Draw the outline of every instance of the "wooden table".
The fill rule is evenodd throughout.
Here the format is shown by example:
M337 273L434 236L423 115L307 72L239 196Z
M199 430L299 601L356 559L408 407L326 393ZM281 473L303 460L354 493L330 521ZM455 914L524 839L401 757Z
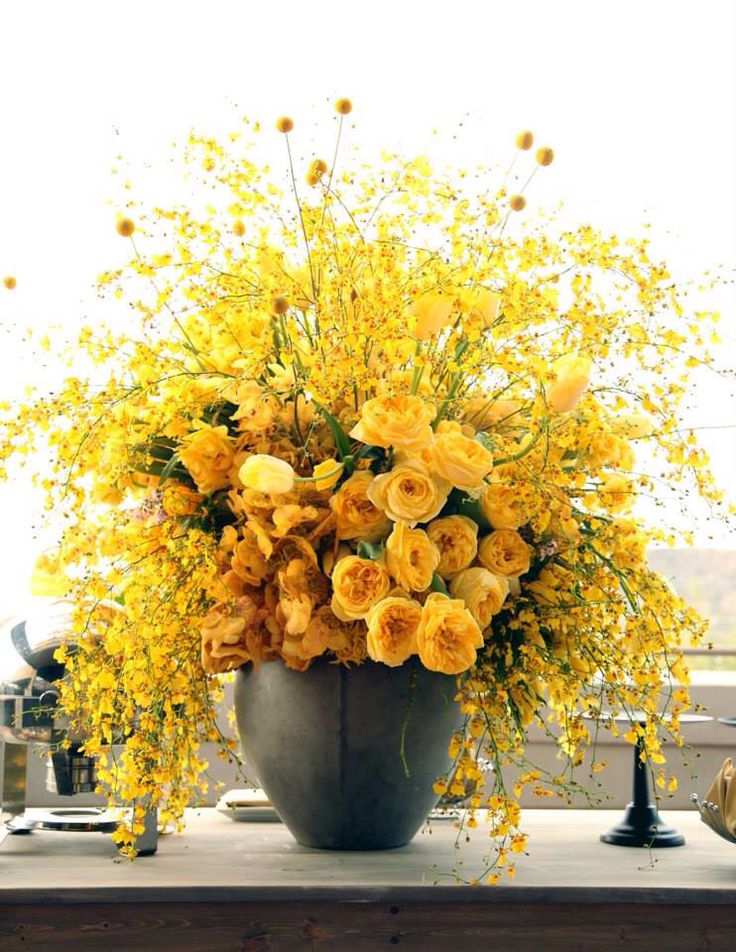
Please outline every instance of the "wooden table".
M279 823L235 822L211 809L190 813L186 833L162 838L155 857L121 861L107 838L97 834L36 833L25 837L8 837L0 849L0 950L133 950L269 952L273 950L373 950L392 945L421 952L486 952L562 952L736 950L736 848L716 837L693 812L663 813L663 820L683 831L687 840L685 847L655 851L609 846L598 842L598 834L620 818L620 811L526 811L523 824L529 835L529 855L517 857L517 877L493 887L457 885L440 874L451 870L456 832L449 821L437 821L404 849L379 853L333 853L302 848ZM489 842L479 829L459 855L471 875Z

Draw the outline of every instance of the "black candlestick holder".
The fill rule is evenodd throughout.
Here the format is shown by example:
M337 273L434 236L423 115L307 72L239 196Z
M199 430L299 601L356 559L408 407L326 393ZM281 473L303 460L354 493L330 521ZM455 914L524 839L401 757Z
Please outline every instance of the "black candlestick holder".
M648 767L644 753L643 739L638 737L633 752L633 800L628 805L621 821L616 825L600 835L601 841L612 845L638 847L666 848L681 846L685 843L684 835L662 822L652 795ZM593 718L610 719L645 725L647 716L639 711L632 715L622 714L611 716L610 714L588 715ZM711 721L712 717L706 715L684 714L679 717L679 723L691 723Z

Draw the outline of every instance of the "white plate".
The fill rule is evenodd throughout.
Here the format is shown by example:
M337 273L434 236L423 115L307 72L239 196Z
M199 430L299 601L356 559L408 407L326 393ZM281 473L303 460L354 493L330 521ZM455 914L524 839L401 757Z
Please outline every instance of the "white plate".
M280 822L280 818L274 808L269 802L263 790L257 789L236 789L225 792L216 805L216 810L236 821L265 822Z

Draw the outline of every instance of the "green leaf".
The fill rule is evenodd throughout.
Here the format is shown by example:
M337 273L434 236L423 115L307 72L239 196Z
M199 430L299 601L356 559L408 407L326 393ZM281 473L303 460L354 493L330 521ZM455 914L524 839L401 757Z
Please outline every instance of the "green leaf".
M483 511L478 499L474 499L460 490L455 490L452 491L448 500L448 504L443 511L443 515L452 513L462 515L469 518L477 524L481 533L487 533L493 530Z
M180 461L179 459L178 452L174 452L162 470L160 476L160 484L162 484L171 477Z
M473 439L492 453L494 449L494 443L491 436L487 432L481 431L477 431Z
M435 572L430 583L430 588L434 591L447 596L448 592L446 585L443 579Z
M336 447L339 460L341 461L351 456L351 446L349 438L336 418L321 406L320 411L330 427Z
M373 560L377 560L381 557L383 550L383 545L380 543L370 543L365 541L361 541L357 543L356 551L357 555L361 558Z

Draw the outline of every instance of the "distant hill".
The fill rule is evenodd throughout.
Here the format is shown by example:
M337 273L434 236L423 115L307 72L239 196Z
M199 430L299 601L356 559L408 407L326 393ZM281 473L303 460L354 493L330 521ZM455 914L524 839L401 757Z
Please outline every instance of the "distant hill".
M718 647L736 647L736 549L656 549L649 552L650 565L670 580L677 592L711 622L708 640Z

